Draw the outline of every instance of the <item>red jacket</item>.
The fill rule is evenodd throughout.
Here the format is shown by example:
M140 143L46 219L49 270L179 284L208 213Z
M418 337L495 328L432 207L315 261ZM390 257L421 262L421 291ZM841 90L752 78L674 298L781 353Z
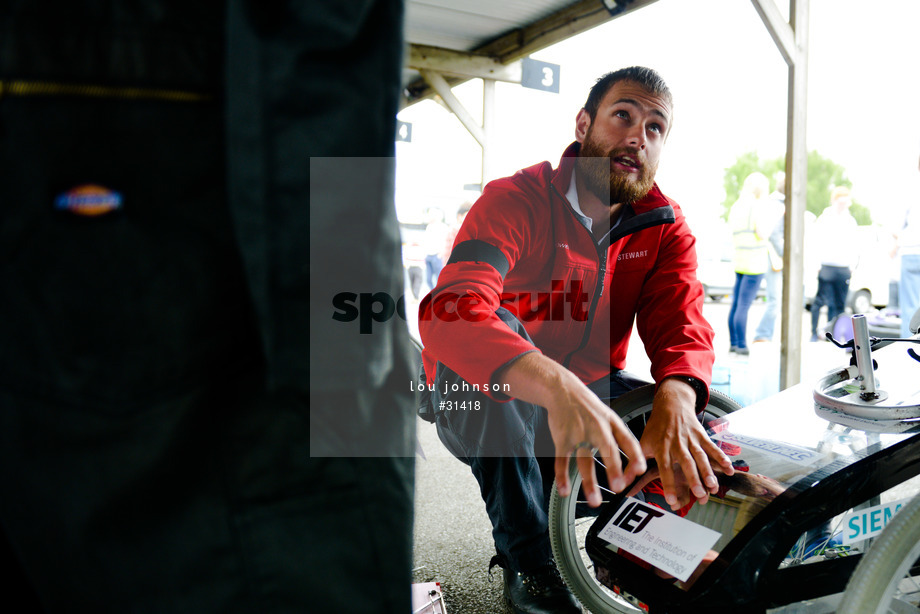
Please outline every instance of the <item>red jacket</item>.
M713 330L702 314L703 290L696 276L695 240L678 205L653 186L649 194L623 213L619 224L599 247L578 219L566 198L578 145L573 143L565 152L556 170L546 161L490 183L469 213L455 241L450 261L441 271L436 288L421 302L419 327L424 346L425 369L431 385L438 360L473 384L490 385L497 370L526 352L539 351L565 365L587 384L611 372L611 368L623 369L634 320L651 360L651 373L656 382L670 375L688 375L710 384L713 361ZM533 345L512 331L494 313L501 304L517 315L533 340ZM505 395L490 393L493 398L506 399Z

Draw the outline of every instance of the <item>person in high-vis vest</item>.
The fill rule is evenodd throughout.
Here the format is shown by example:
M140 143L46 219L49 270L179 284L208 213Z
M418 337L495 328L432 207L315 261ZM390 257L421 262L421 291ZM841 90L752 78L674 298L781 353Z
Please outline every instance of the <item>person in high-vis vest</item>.
M729 215L729 225L733 234L733 263L736 276L728 320L730 337L730 352L742 355L749 354L746 338L748 311L756 295L768 266L768 241L770 230L767 218L770 212L769 203L769 180L762 173L754 172L745 179L739 199L732 205Z

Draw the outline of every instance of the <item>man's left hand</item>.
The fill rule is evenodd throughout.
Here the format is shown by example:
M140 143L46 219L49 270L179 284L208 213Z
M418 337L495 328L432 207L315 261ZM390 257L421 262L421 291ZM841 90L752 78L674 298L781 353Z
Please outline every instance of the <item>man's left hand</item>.
M675 511L696 499L701 503L707 503L709 494L718 492L719 484L711 464L716 463L726 475L732 475L734 471L731 461L707 435L695 412L696 394L691 385L676 378L666 378L660 383L654 399L651 415L640 440L642 450L646 458L656 458L666 502Z

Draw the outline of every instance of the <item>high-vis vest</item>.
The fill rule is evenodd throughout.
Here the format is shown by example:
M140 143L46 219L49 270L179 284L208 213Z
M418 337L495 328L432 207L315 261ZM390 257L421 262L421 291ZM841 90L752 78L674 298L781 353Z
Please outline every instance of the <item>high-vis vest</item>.
M736 202L729 217L733 233L734 257L734 272L749 275L757 275L765 273L768 265L768 240L757 235L754 217L755 202L750 200ZM742 209L736 211L738 207Z

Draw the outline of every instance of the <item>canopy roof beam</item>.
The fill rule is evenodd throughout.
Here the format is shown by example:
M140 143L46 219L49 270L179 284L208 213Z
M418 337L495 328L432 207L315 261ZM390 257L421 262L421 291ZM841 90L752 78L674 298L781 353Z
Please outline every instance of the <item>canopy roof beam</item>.
M486 138L483 129L466 109L461 102L452 92L451 87L440 73L430 70L424 69L420 72L424 78L438 94L448 108L460 121L481 146L485 146L486 142Z
M753 5L763 21L788 66L795 65L796 55L796 44L795 33L791 25L785 21L773 0L752 0Z
M651 4L658 0L633 0L627 3L607 1L616 7L612 13L601 0L580 0L546 17L528 25L513 30L464 54L471 63L477 63L487 59L499 65L505 66L556 43L560 42L615 18ZM404 107L435 95L435 89L422 77L408 84L405 89ZM447 77L448 84L454 86L478 75ZM411 59L424 50L421 46L412 46L407 55ZM485 77L504 80L494 76Z
M443 48L423 45L411 45L408 51L406 66L419 71L434 71L441 74L468 79L476 78L489 79L513 83L521 83L522 75L522 66L520 61L509 64L503 64L492 57L471 53L455 51ZM429 86L434 87L430 82L426 80Z

